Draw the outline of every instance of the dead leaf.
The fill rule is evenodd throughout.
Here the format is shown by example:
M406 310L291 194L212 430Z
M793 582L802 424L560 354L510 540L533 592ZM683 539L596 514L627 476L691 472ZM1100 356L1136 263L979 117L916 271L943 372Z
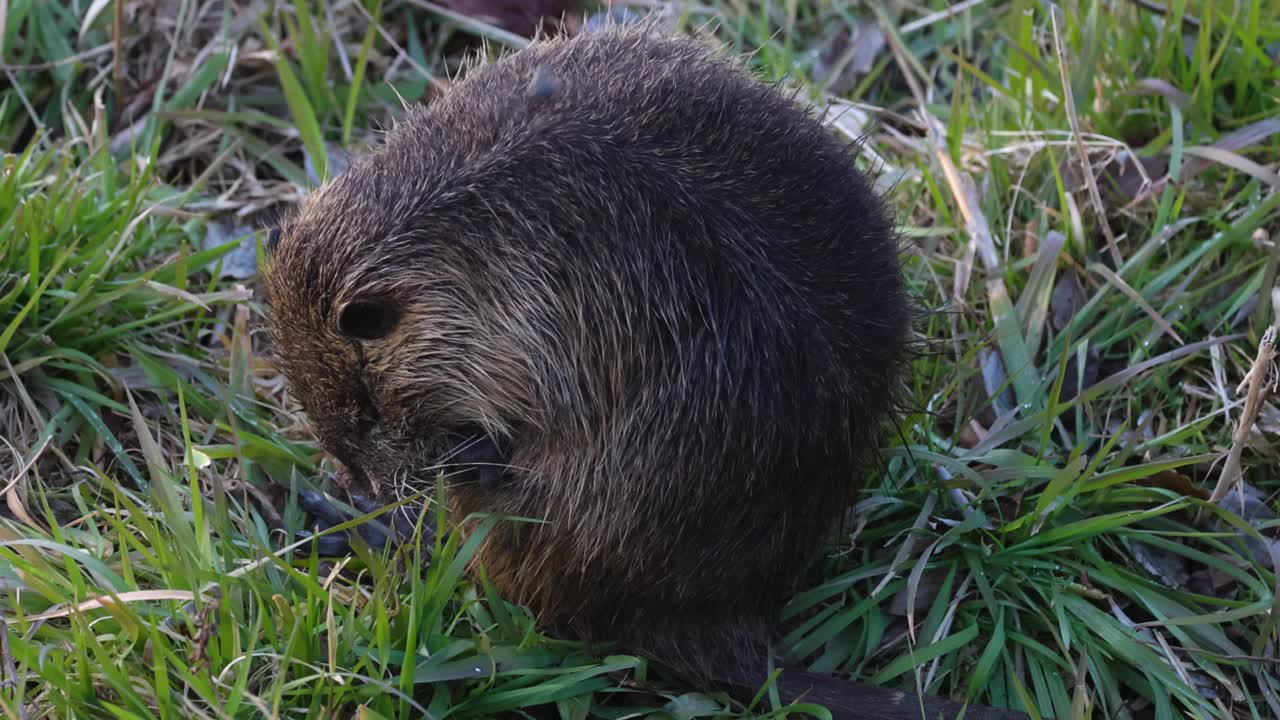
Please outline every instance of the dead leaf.
M820 48L813 69L813 78L820 84L825 85L828 92L834 95L843 95L854 89L859 81L872 70L877 59L882 56L886 41L882 30L877 23L858 21L854 28L842 27Z
M1192 592L1213 597L1229 597L1226 591L1237 584L1234 576L1220 569L1219 565L1210 565L1191 573L1188 579L1187 588ZM1225 557L1219 557L1223 565L1230 564L1230 559Z
M1128 151L1120 151L1113 163L1109 164L1100 184L1111 192L1118 198L1126 202L1131 202L1146 196L1151 190L1167 173L1169 161L1167 155L1161 154L1149 157L1138 156Z
M1072 270L1066 270L1059 278L1053 290L1050 302L1050 316L1055 330L1060 331L1066 327L1087 302L1087 297L1077 274Z
M1188 476L1173 470L1165 470L1145 478L1139 479L1135 484L1145 487L1154 487L1166 489L1176 493L1205 500L1209 499L1210 493L1206 490L1194 484Z
M241 225L232 225L218 220L207 223L203 249L208 250L217 248L235 240L239 241L237 246L220 258L222 264L220 278L228 278L240 280L252 277L257 273L256 233L254 229ZM207 268L214 272L218 261L214 260Z
M1061 402L1067 402L1073 399L1080 393L1096 384L1101 369L1100 354L1096 346L1090 345L1087 351L1082 376L1079 367L1078 356L1075 352L1069 356L1066 364L1060 396Z
M1162 584L1172 589L1181 589L1188 582L1189 574L1185 557L1169 551L1138 541L1131 540L1127 544L1134 561Z
M1244 533L1238 533L1238 537L1244 547L1259 565L1270 568L1272 564L1272 549L1280 549L1280 540L1270 536L1268 526L1273 525L1278 516L1270 505L1269 498L1262 492L1242 479L1234 488L1217 501L1218 505L1235 514L1259 531L1260 537ZM1234 529L1225 522L1217 521L1219 531L1230 532Z
M1280 436L1280 408L1273 404L1268 402L1263 404L1261 408L1253 429L1262 435Z

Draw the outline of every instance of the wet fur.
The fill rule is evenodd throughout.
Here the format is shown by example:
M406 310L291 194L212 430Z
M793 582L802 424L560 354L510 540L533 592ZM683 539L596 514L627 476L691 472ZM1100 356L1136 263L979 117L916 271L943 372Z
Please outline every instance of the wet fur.
M643 26L540 42L497 62L473 66L449 92L426 108L414 107L377 148L309 197L283 229L264 269L276 357L323 445L352 470L362 488L385 501L430 489L442 459L456 457L458 437L479 435L507 467L495 482L456 482L447 494L456 519L476 511L546 519L545 526L501 524L480 554L487 573L507 598L529 605L549 627L589 640L619 641L701 680L730 674L764 680L767 647L780 609L850 503L894 401L908 360L909 313L891 220L846 146L796 103L697 41L662 36ZM343 307L370 298L398 308L396 329L380 340L354 341L336 329Z

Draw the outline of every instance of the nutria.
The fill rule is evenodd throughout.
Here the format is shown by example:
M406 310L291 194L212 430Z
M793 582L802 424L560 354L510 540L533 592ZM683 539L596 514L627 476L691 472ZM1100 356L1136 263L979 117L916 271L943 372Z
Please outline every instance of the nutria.
M353 489L387 502L433 488L441 468L464 463L489 469L451 476L446 499L455 520L479 511L546 521L498 524L478 557L503 596L531 607L546 626L588 641L613 641L701 682L758 686L766 679L769 645L782 606L852 500L908 366L910 313L892 221L847 147L793 100L695 39L662 36L647 25L540 41L497 62L478 64L429 107L412 107L373 150L309 196L270 239L264 274L275 360L305 410L321 444L347 468Z

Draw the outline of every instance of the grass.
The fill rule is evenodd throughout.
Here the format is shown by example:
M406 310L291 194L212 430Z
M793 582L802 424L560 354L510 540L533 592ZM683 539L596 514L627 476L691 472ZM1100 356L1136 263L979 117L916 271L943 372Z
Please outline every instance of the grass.
M900 421L848 533L839 537L786 611L790 658L813 669L1060 718L1280 718L1280 602L1276 467L1280 412L1272 394L1238 395L1270 323L1280 240L1280 18L1265 1L1140 3L1032 2L917 3L905 12L824 3L711 0L687 10L685 28L714 21L713 36L771 78L789 77L820 103L834 100L840 131L867 137L866 164L884 180L910 246L904 257L914 290L932 311L921 330L932 342L911 378L916 411ZM0 532L0 704L8 718L296 717L480 717L537 712L565 718L757 716L775 711L764 701L750 712L719 695L689 693L637 658L605 655L542 633L527 613L464 571L477 541L441 533L428 568L408 551L323 561L296 547L300 490L323 487L324 471L280 380L262 360L255 279L224 276L237 242L209 243L211 222L263 227L396 114L401 105L441 91L475 42L520 44L501 30L409 0L244 4L189 0L158 4L8 0L4 12L0 121L0 480L5 502ZM824 46L839 26L889 27L883 50L833 98ZM1237 494L1210 498L1233 443L1255 502L1246 513Z

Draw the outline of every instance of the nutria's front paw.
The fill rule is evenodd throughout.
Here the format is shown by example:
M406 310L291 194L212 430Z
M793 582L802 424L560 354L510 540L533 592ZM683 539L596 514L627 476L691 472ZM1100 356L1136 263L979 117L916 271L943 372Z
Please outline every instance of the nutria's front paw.
M349 533L354 529L365 543L374 548L384 548L390 544L403 544L412 540L415 529L414 518L402 507L343 531L316 538L316 549L319 556L333 557L351 553ZM323 532L361 515L377 511L381 506L375 501L364 496L356 495L351 496L352 505L359 513L353 514L335 505L323 493L302 489L299 494L299 502L308 519L308 527L313 529L299 531L300 536L309 537ZM434 539L434 526L428 523L423 525L422 538L429 545Z
M461 466L482 489L489 491L497 490L509 477L507 473L508 463L508 452L490 436L482 431L474 431L466 434L455 450L454 459L450 464Z

